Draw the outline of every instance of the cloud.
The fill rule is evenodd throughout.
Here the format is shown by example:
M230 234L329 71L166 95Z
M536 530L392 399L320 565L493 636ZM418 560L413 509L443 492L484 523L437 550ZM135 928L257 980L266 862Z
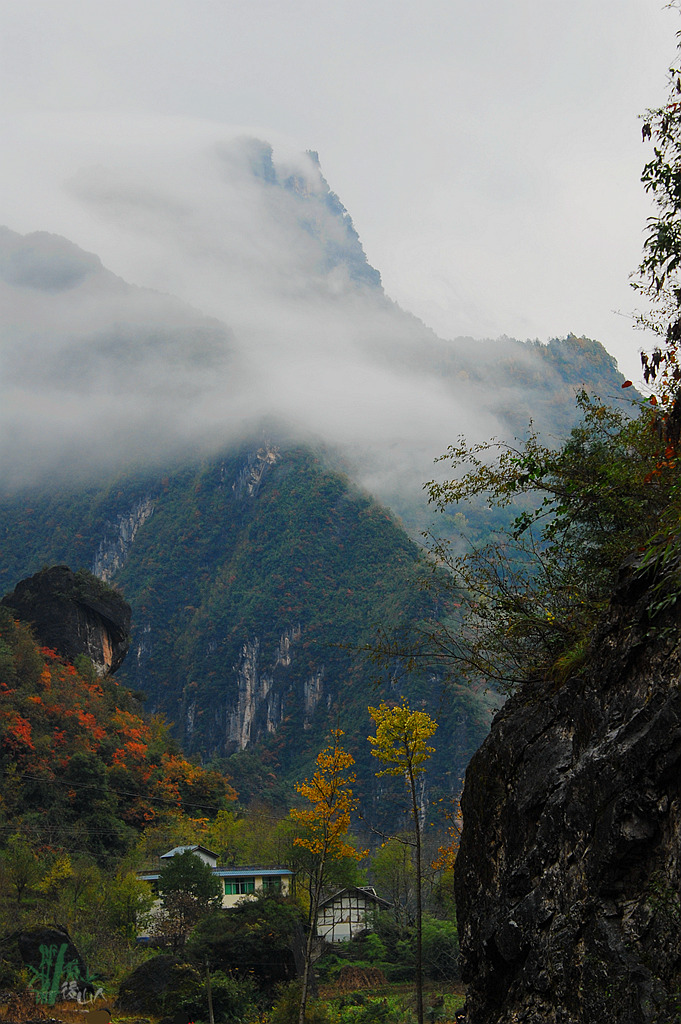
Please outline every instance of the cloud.
M508 342L506 354L473 341L445 342L385 297L377 271L369 266L349 215L325 182L315 154L299 154L280 140L275 148L249 135L200 122L164 118L105 122L82 117L50 122L50 131L29 133L23 119L24 161L0 172L6 195L20 196L19 181L30 182L33 200L13 209L12 226L43 230L25 235L5 229L0 234L0 466L6 486L104 472L130 461L149 462L200 453L235 438L264 417L287 424L287 429L341 446L363 479L388 499L432 476L432 460L462 431L480 437L509 431L509 408L523 406L523 388L516 378L503 381L503 358L544 380L551 372L535 353Z

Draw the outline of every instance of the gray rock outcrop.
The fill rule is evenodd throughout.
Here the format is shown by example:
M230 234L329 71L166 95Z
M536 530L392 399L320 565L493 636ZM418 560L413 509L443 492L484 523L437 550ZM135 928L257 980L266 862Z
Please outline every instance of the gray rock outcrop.
M148 494L134 502L130 508L105 524L104 535L98 546L91 568L93 574L108 583L125 564L139 530L153 514L155 505L153 498Z
M39 643L54 650L71 663L78 655L85 654L90 659L100 675L112 673L121 665L129 646L131 614L130 607L117 592L89 573L82 571L74 574L67 566L56 566L46 569L20 582L11 594L6 595L0 603L8 608L21 620L30 624Z
M529 681L507 703L495 719L490 734L468 767L462 801L464 828L455 872L463 977L469 984L467 1002L469 1024L576 1024L580 1022L678 1022L681 996L681 609L649 618L650 593L630 576L622 580L593 642L589 667L583 674L562 684L540 680Z
M197 969L193 966L182 962L170 954L160 954L141 964L121 982L118 1001L119 1011L125 1014L154 1014L171 1013L178 1008L181 1003L204 991L203 981Z
M0 940L0 950L3 960L20 958L27 972L30 990L37 998L38 1002L47 1003L61 1002L69 999L78 1002L89 1002L97 991L91 981L85 961L68 932L63 926L54 924L41 926L14 932Z

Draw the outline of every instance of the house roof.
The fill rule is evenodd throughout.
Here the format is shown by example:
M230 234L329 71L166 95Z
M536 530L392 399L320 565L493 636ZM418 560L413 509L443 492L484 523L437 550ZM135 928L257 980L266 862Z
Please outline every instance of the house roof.
M374 888L370 886L365 887L355 886L350 886L337 891L331 895L320 901L318 910L324 908L346 894L349 894L363 897L377 906L386 909L393 907L391 903L377 895Z
M231 867L219 867L214 863L210 868L216 876L223 878L239 878L255 876L266 878L290 876L294 873L290 869L278 867L274 868L264 868L250 865ZM162 855L159 859L166 860L189 851L193 853L200 852L206 854L217 862L217 854L200 845L183 845L174 848ZM138 877L144 880L153 881L158 879L160 874L158 870L137 871Z
M294 873L289 869L285 868L261 868L256 866L234 867L214 867L212 869L214 875L223 878L266 877L279 877L290 876ZM160 875L159 871L150 870L136 872L142 880L151 881L158 879Z
M271 868L247 867L230 867L232 868L219 867L215 869L215 874L221 877L239 877L248 876L271 877L280 877L293 874L292 870L285 868Z
M201 845L185 845L181 846L178 846L161 855L160 859L168 859L188 851L193 852L200 852L208 855L217 861L217 854Z

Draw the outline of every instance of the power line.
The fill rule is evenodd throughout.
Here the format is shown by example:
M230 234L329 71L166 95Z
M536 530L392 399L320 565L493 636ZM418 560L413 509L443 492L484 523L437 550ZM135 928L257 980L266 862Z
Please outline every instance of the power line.
M101 791L103 787L97 783L72 783L67 780L56 778L48 778L26 772L15 772L0 768L0 774L13 779L26 779L47 784L51 787L58 786L79 792L89 789ZM117 796L140 797L151 803L157 803L169 807L179 808L177 804L173 804L169 799L121 789L111 786L107 777L105 784L109 788L111 793ZM206 809L210 801L197 802L193 801L184 801L180 795L181 807Z

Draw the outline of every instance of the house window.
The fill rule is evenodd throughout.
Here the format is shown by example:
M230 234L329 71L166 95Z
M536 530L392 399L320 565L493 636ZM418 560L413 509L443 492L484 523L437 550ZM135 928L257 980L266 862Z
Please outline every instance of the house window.
M254 893L255 889L255 881L254 877L246 877L242 878L225 879L225 895L241 895Z
M264 892L270 894L277 894L281 893L281 877L267 877L263 877L263 882L262 887Z

